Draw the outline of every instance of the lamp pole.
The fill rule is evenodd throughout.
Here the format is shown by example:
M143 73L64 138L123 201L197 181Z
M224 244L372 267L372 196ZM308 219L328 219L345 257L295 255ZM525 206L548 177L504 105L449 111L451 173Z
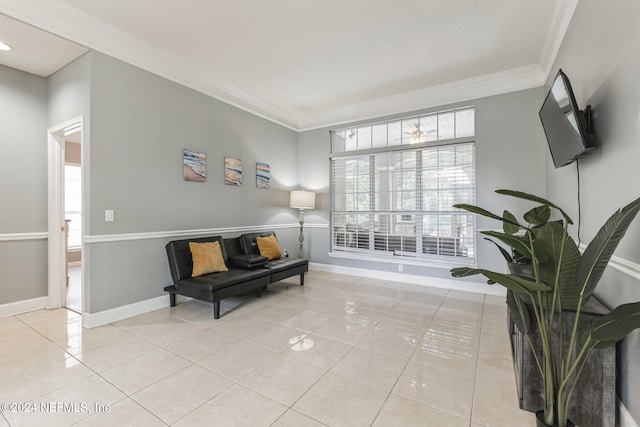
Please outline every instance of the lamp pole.
M304 226L304 214L306 209L315 209L315 201L316 193L314 192L302 190L293 190L290 194L290 200L289 207L299 209L299 245L298 258L303 258L303 254L304 250L303 246L304 238L303 230Z
M304 209L300 207L299 212L299 240L299 247L298 258L303 258L303 247L304 237L303 233L304 219Z

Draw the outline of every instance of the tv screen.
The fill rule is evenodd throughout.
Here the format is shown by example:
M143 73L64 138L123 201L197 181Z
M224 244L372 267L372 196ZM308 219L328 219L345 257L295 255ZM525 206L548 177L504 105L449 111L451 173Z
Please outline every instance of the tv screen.
M595 141L590 128L590 106L584 112L578 108L568 77L560 69L555 79L540 110L539 114L546 136L555 167L558 168L571 163L595 148Z

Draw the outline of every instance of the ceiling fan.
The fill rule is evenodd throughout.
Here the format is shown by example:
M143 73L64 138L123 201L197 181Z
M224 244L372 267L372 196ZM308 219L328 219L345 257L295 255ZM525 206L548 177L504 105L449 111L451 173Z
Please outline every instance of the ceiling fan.
M437 133L436 129L431 129L424 131L421 129L420 124L416 123L415 125L415 130L410 132L404 132L402 133L409 136L404 137L395 140L401 140L410 139L414 142L419 142L421 138L429 135L433 135Z

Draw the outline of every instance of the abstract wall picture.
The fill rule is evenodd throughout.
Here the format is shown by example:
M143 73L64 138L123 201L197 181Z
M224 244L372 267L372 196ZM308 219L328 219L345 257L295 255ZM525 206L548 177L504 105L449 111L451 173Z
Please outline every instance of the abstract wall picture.
M202 182L206 182L206 153L189 149L184 149L183 156L183 168L184 180L189 181Z
M256 184L257 188L266 189L270 189L270 165L265 163L256 163Z
M225 185L234 185L238 186L242 184L242 160L236 158L230 157L225 157Z

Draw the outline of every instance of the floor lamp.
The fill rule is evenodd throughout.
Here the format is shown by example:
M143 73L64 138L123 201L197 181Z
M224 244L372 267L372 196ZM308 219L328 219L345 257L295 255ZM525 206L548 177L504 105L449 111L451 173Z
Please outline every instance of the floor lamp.
M298 258L303 258L303 245L304 237L303 233L304 219L304 210L315 209L315 203L316 193L311 191L297 190L293 190L290 194L290 207L299 209L299 247Z

